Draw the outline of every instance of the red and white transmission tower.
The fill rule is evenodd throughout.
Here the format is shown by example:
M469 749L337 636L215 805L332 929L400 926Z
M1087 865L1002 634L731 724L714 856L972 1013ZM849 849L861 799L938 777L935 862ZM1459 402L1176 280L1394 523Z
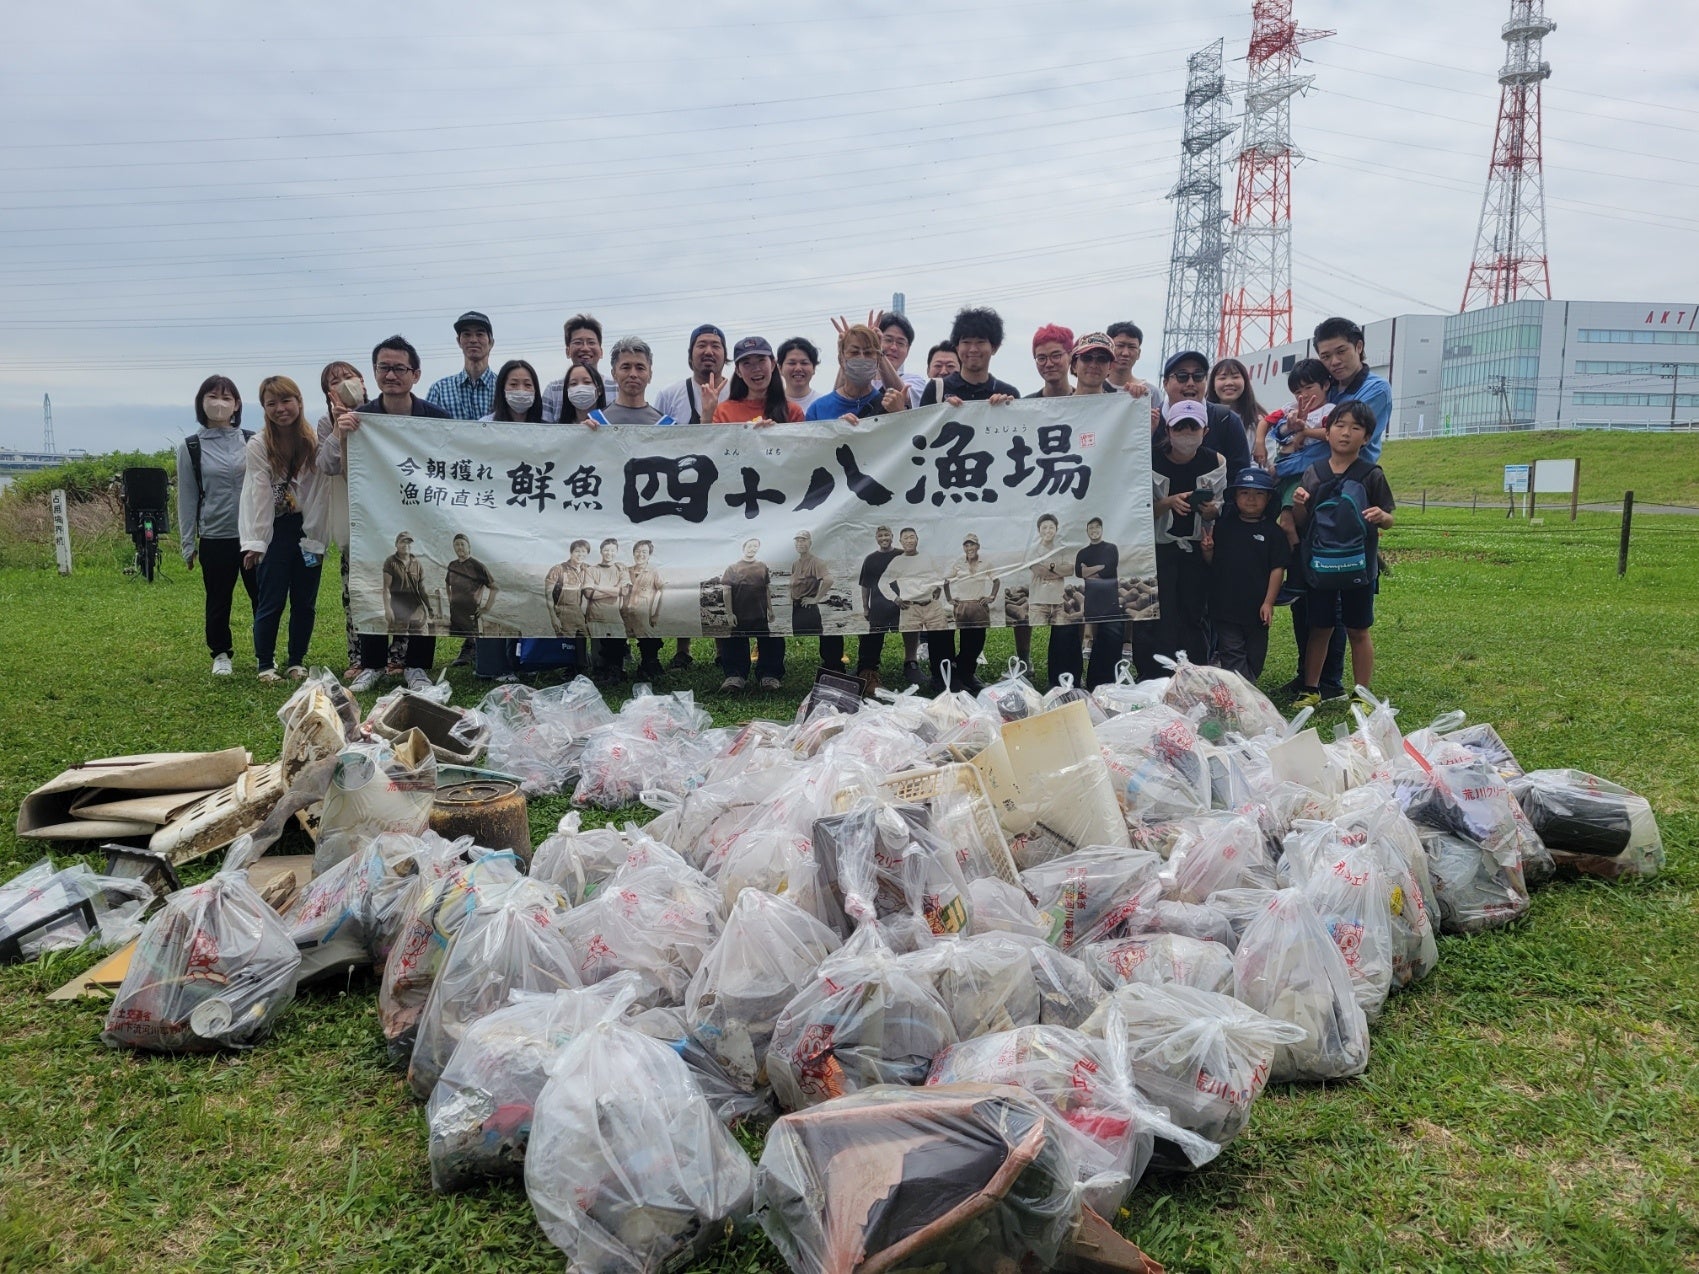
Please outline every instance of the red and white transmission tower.
M1218 357L1285 344L1292 340L1291 247L1291 174L1293 158L1302 158L1291 143L1290 99L1308 87L1314 77L1295 75L1300 44L1332 35L1333 31L1299 30L1292 17L1292 0L1255 0L1249 54L1242 142L1237 154L1237 184L1227 258L1226 283L1222 303Z
M1543 0L1511 0L1511 16L1500 32L1507 45L1507 60L1500 72L1501 95L1494 145L1475 248L1461 307L1462 312L1476 306L1494 306L1526 297L1551 298L1544 214L1541 115L1541 85L1551 74L1550 64L1541 59L1542 41L1557 25L1543 14Z

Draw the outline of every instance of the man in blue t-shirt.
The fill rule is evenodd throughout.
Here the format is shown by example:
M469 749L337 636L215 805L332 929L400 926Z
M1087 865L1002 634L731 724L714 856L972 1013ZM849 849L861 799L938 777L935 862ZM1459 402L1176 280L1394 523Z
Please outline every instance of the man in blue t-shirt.
M1360 457L1371 463L1378 463L1391 413L1392 400L1389 382L1371 371L1364 360L1365 341L1363 327L1348 318L1328 317L1313 330L1312 343L1315 355L1327 368L1334 382L1326 400L1333 405L1355 400L1363 402L1373 410L1376 424L1374 433L1364 444ZM1347 629L1341 621L1335 624L1320 678L1320 693L1325 700L1344 697L1343 673ZM1299 594L1291 608L1299 661L1299 673L1286 687L1293 695L1303 690L1303 651L1312 622L1304 596Z
M843 326L838 339L839 371L832 391L821 395L810 404L805 414L806 420L826 420L845 418L857 424L861 419L906 409L908 391L897 372L882 353L880 334L866 324ZM881 381L895 388L881 389Z

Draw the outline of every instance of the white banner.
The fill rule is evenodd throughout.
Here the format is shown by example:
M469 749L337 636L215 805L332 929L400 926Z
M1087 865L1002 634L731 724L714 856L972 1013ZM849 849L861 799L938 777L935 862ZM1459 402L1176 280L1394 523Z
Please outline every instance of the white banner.
M837 633L1154 619L1156 606L1148 405L1121 393L1098 396L928 407L850 425L840 421L772 425L608 426L481 423L366 415L348 447L352 608L358 632L548 637Z

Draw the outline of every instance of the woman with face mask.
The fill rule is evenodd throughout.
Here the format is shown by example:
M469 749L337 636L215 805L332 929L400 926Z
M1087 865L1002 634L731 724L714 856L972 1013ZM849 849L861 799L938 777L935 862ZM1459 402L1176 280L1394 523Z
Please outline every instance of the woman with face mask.
M593 429L598 427L597 420L591 415L606 408L607 400L605 383L595 369L576 365L569 369L566 377L559 423L578 423Z
M511 422L544 423L542 397L536 372L526 360L510 360L502 366L497 375L495 395L491 413L480 418L485 422Z
M240 510L240 533L244 565L258 568L258 596L254 625L254 641L260 681L270 684L284 680L275 667L275 645L285 605L289 608L287 675L294 680L305 679L307 656L314 625L325 538L324 488L317 465L317 439L305 420L300 389L291 378L273 375L261 382L258 396L265 413L265 427L247 444L247 463Z
M253 435L240 427L243 406L235 382L221 375L212 375L202 383L194 403L199 430L180 444L177 452L179 541L186 565L191 572L199 561L205 590L205 638L211 654L213 675L232 675L233 641L230 622L235 582L240 578L252 607L257 599L257 572L243 566L239 535L239 510L246 467L246 440Z

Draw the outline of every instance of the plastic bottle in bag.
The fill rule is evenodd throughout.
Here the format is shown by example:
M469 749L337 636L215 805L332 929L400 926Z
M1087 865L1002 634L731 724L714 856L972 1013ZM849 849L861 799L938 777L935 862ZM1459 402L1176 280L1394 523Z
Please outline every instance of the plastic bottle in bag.
M1023 870L1020 880L1050 925L1048 940L1065 952L1093 943L1116 940L1146 929L1148 914L1161 898L1161 860L1152 852L1095 845Z
M566 1254L569 1268L589 1274L644 1274L669 1268L706 1248L732 1225L746 1222L752 1205L754 1166L725 1126L716 1118L686 1065L668 1045L620 1024L603 1021L582 1032L561 1052L537 1101L525 1156L525 1189L544 1234Z
M246 872L253 850L252 838L243 836L230 848L221 871L208 881L172 893L144 931L107 1016L102 1038L107 1045L170 1052L192 1052L251 1047L264 1037L294 996L301 957L281 920L249 883Z

